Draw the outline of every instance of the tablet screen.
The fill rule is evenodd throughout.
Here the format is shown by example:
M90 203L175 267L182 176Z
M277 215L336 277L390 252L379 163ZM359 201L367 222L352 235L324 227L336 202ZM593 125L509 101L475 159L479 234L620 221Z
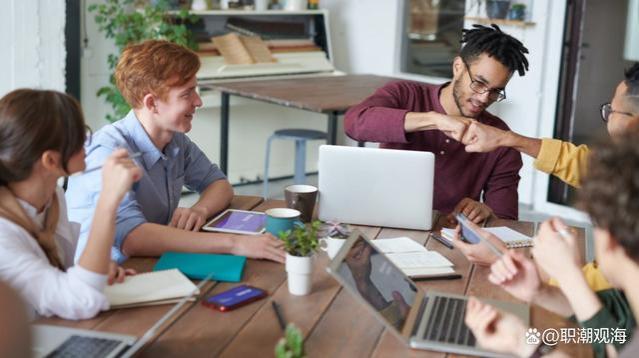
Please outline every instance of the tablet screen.
M235 210L230 209L214 219L204 227L205 230L226 232L249 233L262 233L265 227L266 217L265 213L258 212Z

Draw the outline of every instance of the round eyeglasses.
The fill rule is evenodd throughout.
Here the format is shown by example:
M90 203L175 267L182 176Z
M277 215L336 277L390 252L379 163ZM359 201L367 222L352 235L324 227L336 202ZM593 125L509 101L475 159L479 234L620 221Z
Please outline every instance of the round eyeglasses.
M600 109L601 113L602 120L607 123L609 119L609 116L613 113L617 113L623 115L630 116L634 116L635 114L627 112L613 110L610 103L604 103L606 104L602 104Z
M489 92L488 98L492 101L500 102L506 98L506 94L504 89L491 89L483 83L474 79L471 73L470 68L466 62L464 62L468 74L471 81L470 87L475 93L479 94L483 94Z

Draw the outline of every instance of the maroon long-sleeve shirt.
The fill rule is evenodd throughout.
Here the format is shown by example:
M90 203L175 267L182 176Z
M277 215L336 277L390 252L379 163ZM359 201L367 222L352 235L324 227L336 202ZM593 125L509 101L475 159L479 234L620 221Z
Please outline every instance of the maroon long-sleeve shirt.
M521 153L509 148L501 148L489 153L467 153L464 149L464 145L448 137L438 130L431 130L409 133L404 132L404 119L407 112L436 112L446 114L439 100L439 92L444 85L432 85L407 81L388 83L361 103L349 109L345 116L344 126L347 135L355 140L361 141L380 142L383 148L426 151L435 153L434 201L432 207L445 213L451 212L458 203L466 196L478 202L483 191L483 200L494 212L498 217L517 220L518 216L518 196L517 189L520 178L519 171L522 166ZM476 119L481 122L508 131L508 126L500 119L485 111Z

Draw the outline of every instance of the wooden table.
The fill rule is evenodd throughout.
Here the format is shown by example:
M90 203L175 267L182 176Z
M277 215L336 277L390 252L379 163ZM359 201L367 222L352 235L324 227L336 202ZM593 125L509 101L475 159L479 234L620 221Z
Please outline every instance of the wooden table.
M220 152L220 168L224 173L228 173L228 141L230 106L230 95L240 96L265 102L328 115L328 144L335 144L337 135L337 120L339 115L343 114L352 106L359 103L374 92L378 88L389 82L398 79L371 75L345 75L343 76L325 76L306 78L247 81L221 82L210 85L210 87L221 91Z
M250 304L234 311L222 313L199 304L201 299L228 289L238 284L213 282L205 286L198 302L187 305L173 321L167 323L148 347L139 355L145 357L214 357L253 357L272 356L274 347L282 333L269 301L274 300L280 304L285 319L300 328L305 338L305 348L309 357L433 357L444 357L445 353L413 350L384 328L366 308L360 304L324 271L329 259L321 252L314 263L313 287L310 295L298 297L288 294L284 265L260 260L248 260L242 282L268 290L270 297ZM361 226L357 228L371 239L407 236L433 250L440 252L455 264L455 269L464 277L458 280L422 281L417 283L421 288L509 301L517 301L487 281L488 269L470 264L458 250L451 250L434 240L428 240L428 232ZM58 319L43 319L39 323L57 324L140 336L173 306L160 306L123 309L105 312L93 319L75 322ZM540 329L574 326L563 319L538 307L531 307L531 326ZM232 207L262 211L274 207L285 207L284 201L269 200L263 203L258 197L237 197ZM508 226L527 235L532 235L533 223L494 219L487 226ZM128 261L127 266L143 271L150 269L156 260L151 258L136 258ZM592 355L589 345L571 345L563 347L572 356L587 357ZM584 230L580 230L583 251Z

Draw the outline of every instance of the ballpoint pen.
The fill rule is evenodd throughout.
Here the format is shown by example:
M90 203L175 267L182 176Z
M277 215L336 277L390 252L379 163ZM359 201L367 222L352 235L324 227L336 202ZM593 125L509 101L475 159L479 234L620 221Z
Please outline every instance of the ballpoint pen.
M434 239L438 241L449 249L454 249L454 247L451 242L442 236L437 234L433 232L430 233L430 234Z
M286 322L284 318L279 305L273 300L271 302L273 309L274 310L279 324L281 329L282 329L283 332L286 328Z

